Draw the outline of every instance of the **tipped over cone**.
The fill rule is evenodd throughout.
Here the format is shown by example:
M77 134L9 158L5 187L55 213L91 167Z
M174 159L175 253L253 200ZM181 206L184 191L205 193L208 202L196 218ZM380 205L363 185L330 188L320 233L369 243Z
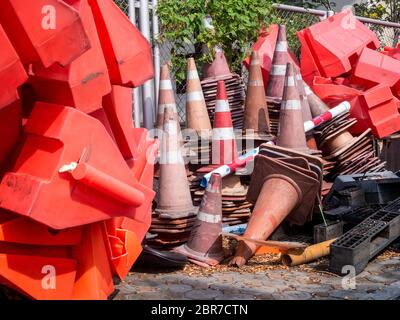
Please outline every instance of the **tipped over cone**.
M221 165L232 163L237 157L237 149L235 137L232 124L232 119L228 100L224 81L218 81L217 97L216 101L213 132L212 139L212 163Z
M219 174L213 174L207 187L200 208L195 225L194 225L188 242L184 245L175 249L175 251L186 256L194 263L205 267L217 265L224 259L224 253L222 243L222 238L221 234L222 230L222 196L221 191L222 179Z
M159 95L159 99L157 117L157 124L156 128L161 130L163 129L163 125L165 108L170 107L175 114L177 119L177 110L175 98L169 70L168 64L164 64L161 68L160 74Z
M261 68L258 53L254 51L252 54L249 70L249 76L245 106L244 127L245 132L249 130L255 133L256 136L266 139L270 134L270 124L268 110L265 95Z
M284 86L286 71L288 60L288 48L286 36L286 28L284 24L279 26L278 36L276 44L272 63L267 90L267 96L277 98L282 98L284 91Z
M297 84L300 98L303 117L303 122L311 121L313 118L311 112L310 106L306 95L304 82L301 74L299 69L295 67ZM313 134L313 131L306 133L306 139L308 148L312 149L317 150L317 144Z
M307 84L303 81L305 89L305 93L310 106L310 109L313 117L317 117L325 112L329 111L329 107L321 100Z
M301 108L301 103L299 93L297 87L297 82L295 76L295 72L293 64L289 63L288 62L285 83L285 89L281 106L278 135L277 140L277 145L281 147L295 149L295 150L307 152L308 150L306 142L306 138L304 128L303 116Z
M159 187L158 194L157 212L161 218L174 219L191 216L196 214L197 210L193 205L187 178L184 161L181 151L181 145L179 136L180 128L173 111L171 107L166 107L164 113L164 119L163 132L161 144L160 169Z
M209 118L205 101L200 81L195 62L194 58L189 58L187 64L187 71L186 104L186 120L187 128L195 130L201 136L209 137L211 133L211 123Z

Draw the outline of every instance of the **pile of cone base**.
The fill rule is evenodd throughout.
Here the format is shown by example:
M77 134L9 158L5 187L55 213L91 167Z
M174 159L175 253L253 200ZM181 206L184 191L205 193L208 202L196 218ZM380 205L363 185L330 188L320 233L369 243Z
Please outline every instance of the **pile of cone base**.
M217 52L215 60L212 65L212 69L206 68L203 79L201 82L203 92L210 120L213 122L217 95L217 85L219 80L223 80L226 86L228 99L230 106L232 115L233 127L237 129L242 129L243 125L244 109L243 109L245 98L244 85L243 80L239 75L231 73L223 52Z
M222 221L224 226L232 226L247 223L250 217L252 204L245 200L249 186L241 181L240 177L234 175L230 175L222 179ZM198 174L197 179L193 179L191 186L192 197L195 205L200 204L204 195L206 193L203 188L199 187L199 182L204 174L201 169L197 172Z
M267 240L273 232L289 215L294 223L304 223L309 220L312 213L315 201L320 188L320 183L317 175L311 170L306 168L308 161L304 158L289 158L275 159L259 154L255 159L255 166L249 190L247 197L249 201L256 204L245 232L244 237L257 240ZM230 262L231 265L242 266L254 255L258 247L255 243L241 241L238 245L235 255Z
M384 170L385 164L377 156L373 141L369 129L355 138L348 130L358 121L349 117L350 114L346 113L322 125L316 133L317 142L320 148L323 152L324 158L328 163L326 178L329 181L333 181L338 175L372 172L379 172Z
M190 261L203 267L213 266L219 264L224 258L224 253L222 245L222 205L221 190L222 180L220 176L216 174L211 177L210 182L207 187L194 225L187 243L173 250L188 257Z

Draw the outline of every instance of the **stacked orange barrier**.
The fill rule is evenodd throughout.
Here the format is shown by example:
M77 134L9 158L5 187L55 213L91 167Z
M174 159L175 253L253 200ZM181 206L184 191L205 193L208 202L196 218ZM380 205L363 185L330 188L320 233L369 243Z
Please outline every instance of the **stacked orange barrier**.
M157 142L148 138L146 129L132 127L132 88L142 84L153 76L150 45L111 0L34 0L3 0L0 5L0 84L2 88L0 95L0 217L0 285L6 286L32 299L106 299L114 292L113 275L123 279L142 251L141 243L151 224L151 206L153 198L153 165L158 146Z

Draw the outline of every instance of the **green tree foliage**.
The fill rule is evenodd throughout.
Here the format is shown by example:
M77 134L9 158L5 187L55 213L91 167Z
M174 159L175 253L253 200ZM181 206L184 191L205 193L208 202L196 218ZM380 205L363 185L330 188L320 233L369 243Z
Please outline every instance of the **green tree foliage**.
M273 10L271 0L198 0L160 0L157 11L161 22L161 31L159 41L169 41L174 44L174 51L172 57L172 66L176 73L176 78L180 80L184 79L185 49L188 45L194 45L198 54L197 58L200 63L212 61L214 53L213 48L219 44L223 49L233 72L240 73L242 62L249 53L251 43L255 41L262 26L268 25L276 20L272 14ZM215 30L214 34L204 26L203 22L206 17L210 17ZM208 54L201 54L201 47L205 44L210 50Z
M367 17L374 19L384 20L393 22L400 23L400 0L364 0L359 3L354 5L355 11L357 15ZM399 28L393 30L394 33L393 46L399 42L400 32ZM383 26L371 26L372 30L378 33L383 32Z

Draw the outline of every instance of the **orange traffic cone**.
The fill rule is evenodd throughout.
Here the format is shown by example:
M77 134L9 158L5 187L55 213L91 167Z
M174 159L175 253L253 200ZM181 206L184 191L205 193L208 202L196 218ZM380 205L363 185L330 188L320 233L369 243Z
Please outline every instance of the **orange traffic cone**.
M237 157L237 149L235 137L232 124L232 119L228 100L224 81L218 81L217 97L216 102L212 143L212 163L220 165L232 163Z
M295 68L296 73L296 77L299 95L300 98L303 117L303 122L309 121L313 119L311 112L309 103L306 95L305 90L304 82L299 69ZM315 139L313 135L313 131L307 133L306 136L307 145L310 149L317 150L317 144Z
M286 70L286 66L288 62L288 47L286 37L286 28L284 24L279 26L278 36L275 48L274 55L272 63L267 91L267 96L281 99L283 95L284 91L284 86Z
M290 148L305 152L308 152L305 135L303 118L299 94L296 83L294 68L293 64L289 63L288 62L285 83L285 90L281 106L278 135L277 140L277 145L281 147Z
M247 130L254 132L256 137L260 139L266 140L271 137L270 132L270 126L268 110L265 94L261 68L258 53L253 50L249 70L249 78L245 105L244 126L245 133L247 136Z
M310 106L310 109L313 117L316 117L329 110L329 108L313 91L307 84L303 81L305 89L305 93Z
M255 167L252 176L247 198L248 201L256 203L246 230L244 236L245 238L259 240L266 240L289 214L309 214L313 207L319 186L318 180L303 173L301 168L290 167L279 161L259 154L255 159ZM250 257L252 257L258 248L257 245L251 242L241 241L238 246L236 253L230 264L240 267L244 265Z
M163 130L164 111L166 107L170 107L176 115L176 118L178 118L175 97L171 80L170 75L168 64L164 64L161 68L160 75L159 94L159 98L157 118L157 122L156 129Z
M187 128L190 129L196 130L199 135L206 137L210 137L212 126L209 118L205 101L203 94L201 85L196 66L194 58L189 58L187 65L187 82L186 93L187 91L186 100L186 120Z
M181 145L179 135L179 124L176 120L172 107L166 107L164 111L164 128L161 142L160 173L157 208L156 210L160 218L174 219L191 216L197 214L197 209L193 205L187 178L184 161L181 151Z
M175 251L186 256L194 263L205 267L217 265L223 260L224 256L221 233L222 231L222 195L221 191L222 179L219 174L213 174L208 185L200 207L196 222L192 229L190 237L187 243L175 249Z

